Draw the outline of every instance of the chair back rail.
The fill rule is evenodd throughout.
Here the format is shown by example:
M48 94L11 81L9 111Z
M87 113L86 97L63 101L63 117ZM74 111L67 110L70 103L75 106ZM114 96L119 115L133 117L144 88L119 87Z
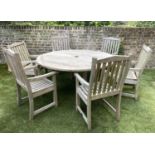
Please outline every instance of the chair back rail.
M140 84L140 77L142 74L145 67L151 56L153 51L152 51L150 47L149 47L144 44L138 58L138 60L134 68L130 68L129 72L128 73L127 77L125 81L125 84L132 86L133 89L134 90L129 92L125 91L123 92L123 96L125 96L133 98L137 100L139 96L139 92L138 91Z
M52 41L52 49L53 51L66 50L70 49L70 44L69 37L56 37L58 38L53 38Z
M122 89L124 82L126 76L129 69L130 64L130 60L129 57L125 56L116 56L108 58L98 60L95 58L93 58L92 62L92 66L90 80L90 88L89 92L91 97L96 99L96 97L101 97L102 95L109 94L113 95L114 94L122 91Z
M19 55L21 59L21 61L31 61L30 56L28 50L24 41L20 42L17 42L10 45L8 45L8 48L15 52L15 53L19 53Z
M135 67L135 68L139 68L143 70L145 67L147 63L151 56L152 52L151 48L147 46L144 44L141 51L139 56L138 59L137 63Z
M8 64L12 71L14 77L16 81L19 85L27 90L31 91L29 82L28 81L22 66L20 58L18 53L14 53L13 51L9 49L5 49L4 52L5 57Z
M101 51L112 54L116 54L117 56L119 49L120 43L120 39L118 38L108 37L104 37L102 41Z

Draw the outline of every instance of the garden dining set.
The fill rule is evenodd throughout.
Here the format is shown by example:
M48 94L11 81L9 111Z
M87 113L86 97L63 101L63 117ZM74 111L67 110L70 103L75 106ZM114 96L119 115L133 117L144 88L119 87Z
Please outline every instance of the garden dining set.
M8 46L3 49L5 58L9 69L12 73L16 82L17 90L17 102L19 106L26 97L22 97L21 89L25 90L28 94L27 98L29 99L29 119L32 120L34 116L46 110L47 109L58 105L57 92L57 87L56 76L60 72L70 72L74 73L76 86L76 100L75 98L76 106L76 110L80 112L89 129L92 127L91 122L91 105L94 100L102 99L105 104L115 113L117 121L120 119L121 100L121 96L125 96L134 98L138 100L138 90L140 81L140 77L150 57L151 57L152 51L149 47L144 44L141 51L136 64L132 64L132 61L130 57L125 55L118 55L121 40L120 38L108 37L104 37L102 40L102 46L100 50L96 51L84 49L70 49L70 41L68 37L57 37L52 40L52 50L51 52L39 55L30 55L27 47L24 41L14 43ZM34 98L50 92L53 92L53 101L50 103L36 110L35 111L34 104ZM113 100L116 102L115 106L107 101L106 98L114 96L117 99ZM133 87L133 92L127 92L122 88L126 85ZM84 103L86 107L86 112L82 111L81 104ZM44 69L47 71L41 74Z

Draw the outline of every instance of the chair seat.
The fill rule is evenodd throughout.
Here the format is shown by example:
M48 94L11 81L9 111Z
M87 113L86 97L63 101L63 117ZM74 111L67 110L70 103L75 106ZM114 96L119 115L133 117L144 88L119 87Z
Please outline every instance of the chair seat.
M78 93L80 96L80 97L85 99L86 100L87 100L88 92L88 88L82 85L80 85L78 89ZM117 91L114 87L112 91L112 87L110 87L108 91L107 87L103 92L102 90L101 94L104 93L106 94L106 91L108 93L112 92L116 92ZM100 82L99 84L98 82L96 90L98 91L100 86ZM102 85L101 89L103 89L104 85ZM97 96L100 96L100 94L97 94ZM91 92L92 94L90 95L93 95L93 92Z
M137 77L134 71L129 70L129 71L126 78L124 83L127 84L136 85L138 81Z
M54 88L54 83L46 78L45 79L37 81L30 82L31 90L32 88L32 93L35 93L42 92L42 94L46 93L47 91L55 89Z
M130 69L127 75L127 78L125 79L137 80L137 75L136 77L135 71L132 71Z
M137 80L127 79L126 79L124 83L126 84L135 85L139 82Z

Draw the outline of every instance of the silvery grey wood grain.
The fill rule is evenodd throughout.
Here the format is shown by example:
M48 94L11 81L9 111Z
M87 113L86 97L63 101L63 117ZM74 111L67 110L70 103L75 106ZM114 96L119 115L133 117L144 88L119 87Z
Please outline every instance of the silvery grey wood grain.
M19 54L14 52L10 49L5 49L4 53L8 64L10 67L15 80L17 85L17 101L19 106L21 103L22 98L21 97L21 88L25 90L27 92L29 100L29 117L30 121L34 116L47 109L53 106L57 106L57 99L56 80L56 72L53 72L42 75L36 76L29 78L27 78L25 73L20 59ZM54 92L53 95L53 102L36 110L34 108L34 98L49 92ZM53 78L52 82L51 80L47 79L49 77L53 77Z
M88 129L91 129L91 107L92 101L99 99L104 99L105 103L114 111L116 115L116 119L119 120L120 118L120 107L121 99L123 84L129 69L130 62L130 58L126 56L111 56L113 57L103 58L94 58L92 59L91 72L89 83L83 79L80 75L76 73L75 75L76 79L76 108L82 115L85 121L88 126ZM116 105L115 107L105 100L105 98L110 96L116 96ZM85 104L87 108L87 113L85 114L82 110L80 104L80 99L82 99Z
M134 68L130 68L127 76L125 82L126 85L132 85L130 86L134 87L134 91L132 93L124 92L123 91L123 96L131 97L137 99L138 99L139 96L138 91L140 82L140 78L145 67L149 60L151 56L153 51L152 51L150 47L149 47L144 44L141 51L139 56L138 59L137 63Z
M99 51L85 50L63 50L65 51L60 51L52 52L38 56L37 60L36 61L38 64L46 68L53 70L59 71L74 72L79 72L90 71L91 69L91 67L92 57L101 58L105 58L110 57L113 55L103 52Z
M7 47L13 51L14 52L19 54L21 60L24 67L28 65L29 66L33 66L31 65L35 64L35 61L32 61L31 56L26 46L26 44L23 40L22 42L16 42L12 44L7 46ZM36 75L36 71L33 69L29 70L27 70L26 72L26 76L27 75L33 76Z
M109 37L103 37L102 42L101 51L105 52L110 54L117 55L119 50L120 44L120 39L119 38Z
M52 49L53 51L68 50L70 49L70 42L69 37L61 36L63 37L58 37L52 38Z

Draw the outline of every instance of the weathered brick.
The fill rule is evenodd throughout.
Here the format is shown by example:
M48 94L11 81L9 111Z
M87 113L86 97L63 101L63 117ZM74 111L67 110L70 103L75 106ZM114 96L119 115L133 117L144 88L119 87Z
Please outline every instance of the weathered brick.
M122 41L122 45L124 50L125 55L132 55L133 59L137 59L141 49L142 45L145 43L150 46L154 51L155 49L155 29L153 28L126 28L104 27L55 27L37 26L33 27L21 26L1 26L0 29L0 47L10 44L14 42L20 41L24 40L26 43L29 50L32 54L48 52L52 51L52 47L51 42L53 37L60 36L66 36L66 35L70 37L71 48L76 49L86 49L99 50L101 47L102 38L103 36L107 36L120 37ZM152 57L147 66L148 67L155 67L155 52ZM1 48L0 49L0 63L4 63L4 59Z

